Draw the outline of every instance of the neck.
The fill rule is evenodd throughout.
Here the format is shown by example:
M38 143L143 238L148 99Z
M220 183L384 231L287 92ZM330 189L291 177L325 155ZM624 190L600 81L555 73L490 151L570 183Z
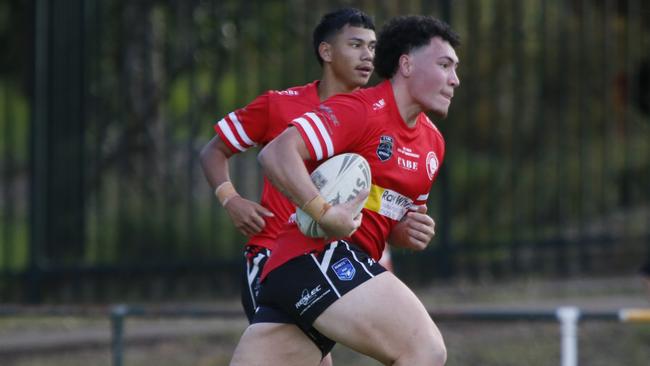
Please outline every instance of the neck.
M343 82L338 79L330 72L328 68L325 68L323 72L322 78L318 85L318 94L321 102L325 100L334 95L344 93L350 93L358 89L358 86L349 85Z
M416 127L417 117L423 110L420 105L411 98L405 84L400 79L394 78L391 81L393 92L400 115L405 123L410 128Z

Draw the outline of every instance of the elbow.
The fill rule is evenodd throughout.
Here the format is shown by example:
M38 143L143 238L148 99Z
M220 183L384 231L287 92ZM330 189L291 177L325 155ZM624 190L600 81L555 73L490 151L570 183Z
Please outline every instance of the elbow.
M274 142L272 142L263 147L258 154L257 159L264 172L268 172L269 169L272 163L272 156L274 153Z
M206 161L209 159L210 153L211 148L210 150L209 144L205 144L207 145L203 146L199 153L199 161L203 167L204 166L206 165Z
M257 156L257 160L261 167L264 169L268 163L268 149L267 151L268 145L267 145L261 149Z
M257 161L260 165L265 174L270 173L273 169L274 162L277 160L274 158L278 153L278 145L276 141L270 141L257 155Z
M285 159L280 158L284 156L283 143L273 140L262 148L257 157L258 162L265 176L275 183L279 175L282 175L283 167L286 163Z
M207 144L203 146L199 153L199 161L203 167L210 166L220 161L229 159L232 154L228 150L227 146L216 136L211 140Z
M199 160L202 164L204 162L208 155L208 145L204 145L199 152Z

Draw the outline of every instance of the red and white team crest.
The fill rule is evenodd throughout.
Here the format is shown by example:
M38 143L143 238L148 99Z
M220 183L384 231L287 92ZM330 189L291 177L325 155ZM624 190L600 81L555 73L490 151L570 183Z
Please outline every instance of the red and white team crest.
M439 167L439 162L435 153L435 152L431 151L427 154L426 163L426 167L429 179L432 180Z

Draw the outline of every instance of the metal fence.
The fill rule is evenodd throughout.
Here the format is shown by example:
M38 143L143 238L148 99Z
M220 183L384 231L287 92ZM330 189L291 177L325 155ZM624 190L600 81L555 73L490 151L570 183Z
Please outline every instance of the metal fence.
M579 358L578 330L580 321L611 321L624 323L629 322L646 323L650 322L650 309L623 309L603 311L583 310L574 306L565 306L554 309L546 310L514 309L441 310L429 312L430 316L438 322L454 321L491 322L509 322L516 321L539 322L552 322L556 321L560 323L560 359L558 363L561 366L577 366ZM124 359L125 348L124 335L125 322L128 317L188 317L195 318L218 317L236 317L237 313L214 309L193 309L189 308L160 311L124 305L117 305L111 309L111 349L113 366L121 366L125 364Z
M234 108L245 105L262 91L304 84L320 74L310 47L310 31L323 13L342 5L358 6L374 16L378 26L393 15L413 13L430 14L447 20L462 35L460 83L448 120L436 121L447 141L447 158L428 202L438 233L429 250L416 254L397 252L395 258L398 273L408 281L429 281L434 278L597 274L633 272L650 251L650 6L642 0L594 1L589 0L393 1L187 1L5 0L1 2L0 37L11 51L0 55L0 298L15 301L81 301L208 296L235 290L240 249L243 242L211 195L197 161L198 152L212 135L212 124ZM260 176L253 152L234 157L232 176L239 191L250 197L258 197Z

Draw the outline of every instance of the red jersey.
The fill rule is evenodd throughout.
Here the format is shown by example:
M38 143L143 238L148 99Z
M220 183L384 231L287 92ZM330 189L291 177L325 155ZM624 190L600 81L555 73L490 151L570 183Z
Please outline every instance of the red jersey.
M259 96L245 107L230 113L214 125L214 129L221 139L230 149L234 153L243 152L254 146L266 144L288 127L288 122L304 113L317 107L320 103L317 87L319 81L315 81L309 84L280 91L269 91ZM260 204L274 213L274 217L266 217L264 230L250 238L247 244L251 244L268 248L272 247L277 235L288 220L289 216L295 212L295 205L282 194L264 177Z
M409 128L400 115L394 97L391 83L386 81L374 87L357 91L351 94L338 95L329 99L316 109L293 120L291 124L297 128L308 148L311 158L316 161L325 160L339 153L348 152L360 154L369 162L372 175L372 183L368 200L363 210L363 219L361 225L349 241L360 247L374 259L379 259L391 230L399 222L412 206L424 204L428 197L431 186L437 174L445 152L444 140L440 132L424 113L419 114L415 127ZM263 271L262 277L292 258L306 253L322 251L326 243L324 239L309 238L303 235L295 224L290 224L278 237L273 252Z

